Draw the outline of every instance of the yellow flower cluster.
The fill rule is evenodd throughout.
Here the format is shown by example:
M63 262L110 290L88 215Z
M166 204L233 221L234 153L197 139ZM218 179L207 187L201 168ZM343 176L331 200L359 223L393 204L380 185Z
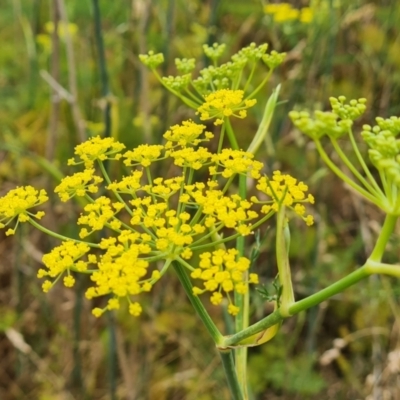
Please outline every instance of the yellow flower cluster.
M187 147L179 150L169 152L168 154L174 159L174 164L178 166L183 167L191 168L197 170L206 165L212 156L212 155L206 148L202 147L195 149L191 147Z
M101 177L94 175L95 171L94 169L86 169L82 172L79 172L67 177L63 178L60 184L56 187L54 191L58 194L60 198L64 203L75 196L81 197L85 196L88 192L93 194L98 192L98 184L104 180Z
M106 188L111 191L128 194L134 195L141 187L141 180L143 173L141 170L134 170L131 175L123 177L120 182L114 182L109 184Z
M75 147L75 153L81 160L80 162L76 162L73 158L68 161L68 165L76 165L84 163L86 169L90 169L93 167L95 160L104 161L108 159L114 160L112 159L118 160L121 156L120 151L126 147L121 143L117 142L112 138L101 138L100 136L96 136L83 143Z
M53 278L43 283L43 290L48 291L62 276L65 287L74 286L73 272L90 273L93 284L86 292L87 299L107 295L111 296L104 308L95 308L92 313L98 317L107 310L119 309L121 299L129 302L129 312L137 317L142 311L141 304L132 301L131 297L150 290L174 261L190 269L192 278L204 281L204 288L194 287L196 296L206 291L212 292L211 299L212 304L220 304L225 295L229 300L228 312L236 316L239 310L230 297L233 292L245 294L249 284L259 282L256 274L246 275L251 262L233 249L201 253L199 268L193 268L190 264L194 251L213 246L210 239L223 235L225 241L252 234L257 226L270 217L283 204L302 217L309 225L313 223L311 215L305 216L304 202L313 203L312 195L306 195L307 186L288 175L275 171L272 179L260 176L264 165L255 159L253 154L241 150L223 149L216 154L200 145L212 138L212 134L205 131L205 126L189 120L171 127L164 135L167 144L137 146L134 150L125 151L125 146L109 138L95 137L76 147L75 154L80 161L71 160L70 165L84 164L85 169L63 179L55 189L63 202L77 196L84 197L87 202L77 222L81 227L79 235L82 240L97 231L102 231L100 243L65 241L43 257L44 268L39 270L38 276ZM16 217L23 223L31 217L40 218L44 213L31 214L27 209L41 204L48 199L46 193L29 187L16 189L0 199L0 222L3 227ZM255 100L243 100L243 92L239 90L220 90L207 96L199 111L202 119L214 118L221 119L231 116L244 117L246 109L254 104ZM272 200L267 201L254 197L249 200L228 192L229 185L238 174L257 180L257 189ZM113 183L102 164L103 160L121 160L132 171ZM152 164L167 158L180 168L180 172L171 177L154 177ZM97 195L102 178L95 173L98 166L107 184L108 193ZM195 182L194 177L200 173L209 172L208 180ZM164 269L158 270L158 261L164 261Z
M28 209L42 204L49 199L45 190L37 190L31 186L26 186L24 187L19 187L8 192L4 197L0 197L0 228L4 228L17 217L17 222L14 228L11 228L6 231L7 236L14 234L19 223L20 222L28 222L32 216L37 219L41 219L44 215L44 211L40 211L36 213L31 213Z
M48 270L43 269L39 269L37 276L41 278L48 276L52 278L57 278L67 271L67 276L64 277L63 281L65 286L70 287L74 285L75 281L74 277L69 274L71 270L79 272L85 272L89 263L96 263L96 257L93 255L89 255L88 261L79 260L90 251L90 247L84 243L77 243L71 240L63 242L60 246L55 247L50 253L44 255L42 261ZM48 292L50 290L54 283L46 279L42 286L44 292Z
M211 161L217 165L209 168L210 175L214 175L218 174L216 166L222 166L224 169L219 173L225 178L229 178L235 174L241 174L250 175L252 178L257 179L260 177L260 172L263 167L263 163L253 160L255 156L251 153L238 150L227 149L223 149L220 153L214 154Z
M291 209L305 221L308 226L312 225L314 221L312 216L310 215L305 216L306 209L303 203L309 203L314 204L314 198L311 194L305 195L309 187L302 182L297 182L297 180L291 176L282 174L280 171L274 171L272 179L265 177L260 178L256 187L261 192L272 198L270 201L260 201L254 196L251 200L257 203L264 204L261 209L261 212L266 214L272 211L277 212L282 205L283 205Z
M206 127L205 125L197 124L190 120L187 121L183 121L181 125L175 125L170 128L164 135L164 137L167 141L165 147L167 149L169 149L179 145L179 146L183 147L192 146L198 146L201 142L208 141L215 136L210 132L204 132L204 138L200 138L203 132Z
M310 23L313 19L313 10L309 7L305 7L300 9L296 9L292 7L290 3L281 3L277 4L268 4L264 6L264 12L273 16L275 22L282 23L288 21L298 20L303 23L306 24Z
M108 302L106 307L102 309L98 308L93 309L93 314L99 318L106 310L120 309L120 299L126 299L129 303L129 314L136 316L140 315L142 309L139 303L135 302L131 303L130 296L150 291L154 283L160 278L160 274L157 270L153 272L150 278L145 278L148 272L149 262L139 257L148 254L152 251L149 243L151 239L150 235L129 231L122 231L118 238L111 237L107 239L103 239L100 245L105 250L105 254L101 256L98 262L98 269L90 276L95 285L87 290L85 295L88 299L109 294L113 296Z
M84 210L88 215L81 215L77 222L80 225L87 225L92 229L89 231L85 228L81 229L79 235L81 239L86 237L95 231L102 230L106 226L107 226L114 230L118 230L121 226L121 221L114 216L124 207L124 203L116 202L112 203L110 199L104 196L101 196L92 203L85 206Z
M244 118L248 115L246 110L256 104L256 99L251 99L243 100L244 92L241 90L221 89L205 96L205 102L197 109L197 114L200 114L200 120L206 120L216 118L214 125L221 125L226 117L234 116L238 118Z
M224 250L220 249L211 253L206 252L200 255L199 269L198 267L191 273L191 277L195 279L200 279L204 281L204 288L200 288L196 286L193 287L193 294L198 295L207 291L212 292L210 299L211 303L215 305L219 305L223 299L222 291L225 292L229 301L228 312L235 316L240 312L239 308L233 304L230 295L234 290L241 295L247 293L249 283L258 284L258 275L253 273L249 275L249 281L244 280L245 272L250 268L250 260L244 257L238 257L238 251L235 249Z
M251 210L252 204L250 201L241 199L239 195L235 194L229 196L225 196L222 191L210 188L206 190L206 185L203 183L199 182L195 184L185 186L185 192L180 196L179 200L181 203L190 205L194 207L199 207L204 215L204 225L208 228L219 230L224 227L236 230L240 235L245 236L252 233L251 227L247 223L259 216L255 211ZM209 181L207 185L212 187L217 183L214 181Z
M140 145L132 151L129 151L124 154L125 159L123 163L127 166L131 166L142 165L143 167L147 167L151 165L151 164L159 159L161 155L161 151L163 150L164 146L160 145L153 145L143 144L145 145Z

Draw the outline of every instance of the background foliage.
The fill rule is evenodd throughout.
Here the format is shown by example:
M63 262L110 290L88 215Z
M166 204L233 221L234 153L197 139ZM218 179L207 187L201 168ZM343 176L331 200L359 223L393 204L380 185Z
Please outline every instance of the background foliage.
M67 170L66 162L81 139L107 131L130 147L143 142L157 143L168 126L193 115L177 99L170 96L138 60L138 54L153 50L165 53L164 75L174 74L174 57L196 57L204 66L201 44L226 43L230 54L251 42L268 43L271 49L288 52L287 60L274 76L270 89L282 81L281 102L275 115L270 137L259 156L269 169L279 168L308 183L317 200L315 211L317 225L312 229L292 231L291 259L297 299L305 296L352 271L365 257L382 222L380 213L354 195L324 168L309 142L291 126L287 114L292 108L328 108L328 96L367 97L369 107L362 123L372 123L374 116L400 115L400 8L395 0L333 0L291 1L292 8L311 7L312 19L306 23L297 18L281 21L266 13L265 4L258 0L122 0L118 1L92 0L66 2L62 0L3 0L0 22L0 195L13 187L27 184L50 189ZM90 315L91 305L82 297L87 282L81 279L75 292L59 286L44 296L35 277L43 253L58 243L28 229L20 229L16 237L0 237L0 399L127 399L188 400L229 399L219 359L173 274L147 298L146 313L138 320L122 312L97 320ZM373 278L284 323L281 333L269 344L250 350L250 375L254 399L400 399L400 338L399 283L386 277ZM53 199L45 224L63 233L76 234L69 222L77 212ZM267 287L276 275L271 239L268 235L261 248L258 271ZM240 123L240 145L246 148L261 116L267 93L262 93L252 115ZM254 317L264 316L272 309L258 294L254 294ZM399 259L399 239L394 237L387 254L391 262ZM215 317L223 325L223 317L214 308ZM58 24L59 35L53 34Z

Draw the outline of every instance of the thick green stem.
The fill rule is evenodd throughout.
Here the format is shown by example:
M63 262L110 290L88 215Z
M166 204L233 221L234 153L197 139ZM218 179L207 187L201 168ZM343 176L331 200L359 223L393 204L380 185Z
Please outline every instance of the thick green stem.
M265 330L270 327L278 323L285 318L280 314L280 310L278 309L266 317L242 331L230 336L225 338L225 339L220 346L220 348L227 348L233 346L240 345L240 342L260 332Z
M219 353L222 361L229 388L231 392L233 400L245 400L236 374L234 360L233 355L233 351L229 349L219 349Z
M185 270L177 261L173 263L174 268L183 287L193 307L196 311L198 315L203 322L206 328L216 344L216 345L220 345L223 340L223 336L218 329L212 320L210 316L202 303L197 296L194 296L191 282Z
M386 215L384 223L381 229L380 233L370 257L370 260L378 262L381 261L387 243L389 239L395 228L396 222L399 217L391 215Z
M234 150L239 150L239 146L234 132L230 121L228 117L227 119L226 117L225 122L227 136L229 140L231 147Z
M249 290L245 295L235 292L235 304L240 310L235 320L235 331L239 332L247 328L249 324ZM243 347L236 349L235 356L237 376L246 399L247 397L247 347ZM246 184L246 175L239 175L239 194L242 199L246 198L247 191ZM236 240L236 247L239 253L239 257L244 256L245 244L245 239L243 236L239 236ZM243 273L243 279L246 283L248 280L248 273L247 271Z
M293 304L289 309L290 314L293 315L319 304L324 301L333 296L343 291L368 276L368 274L364 266L363 266L338 281L314 294Z
M288 256L288 243L286 243L285 232L285 224L287 224L286 220L285 207L282 205L279 210L277 216L276 250L277 264L278 268L280 285L282 286L282 294L280 300L280 306L281 314L285 316L290 316L289 308L294 302L294 295L292 283L291 274Z
M295 303L289 307L289 312L291 316L317 305L324 301L341 292L365 278L373 274L382 274L400 278L400 266L381 263L369 259L363 266L338 281L316 293ZM242 341L278 323L288 316L281 315L280 308L276 311L244 330L226 338L220 346L222 348L239 346Z

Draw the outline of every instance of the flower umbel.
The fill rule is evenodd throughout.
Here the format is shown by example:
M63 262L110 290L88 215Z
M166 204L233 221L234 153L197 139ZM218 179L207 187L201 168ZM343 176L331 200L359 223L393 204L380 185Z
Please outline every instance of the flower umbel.
M244 92L241 90L221 89L204 97L205 101L197 110L201 120L206 120L216 118L215 125L221 125L225 118L232 116L239 118L244 118L248 115L246 110L256 104L256 99L251 99L243 100Z
M96 160L103 161L110 159L114 159L118 160L121 156L120 151L124 149L125 145L121 143L114 141L114 139L109 137L105 138L101 138L100 136L96 136L83 143L75 147L75 153L81 160L80 162L76 162L73 158L68 161L68 165L76 165L81 163L85 163L85 168L89 169L93 168L94 163Z
M200 255L200 259L199 268L197 268L191 273L191 277L195 279L200 279L204 281L204 288L193 287L193 294L198 295L208 291L213 293L210 298L211 304L218 305L223 301L223 295L223 291L229 300L228 312L234 316L238 314L239 308L233 304L231 297L232 292L236 292L240 294L245 294L248 290L248 283L258 284L258 274L251 274L248 281L244 280L245 273L250 267L250 260L244 257L238 257L238 251L235 249L224 250L220 249L211 253L207 252Z
M314 204L314 197L310 194L306 195L308 188L308 186L289 175L283 174L279 171L274 171L272 179L265 177L260 178L257 185L257 189L273 199L269 201L259 201L256 197L252 197L252 201L263 205L261 209L262 213L267 214L272 211L277 212L282 205L291 209L305 221L308 226L312 225L314 221L312 216L310 215L305 216L306 209L303 203L309 203Z
M19 187L8 192L5 196L0 198L0 228L3 228L16 218L17 218L17 222L14 228L7 229L6 235L10 235L14 234L19 222L27 222L33 217L40 220L44 215L43 210L36 213L31 213L28 209L35 207L47 201L48 197L45 190L38 190L29 185L24 187Z

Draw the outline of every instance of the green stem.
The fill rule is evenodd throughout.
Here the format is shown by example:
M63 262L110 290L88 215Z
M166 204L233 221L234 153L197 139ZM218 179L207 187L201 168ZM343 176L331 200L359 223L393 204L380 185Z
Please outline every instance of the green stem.
M283 319L315 306L350 287L368 276L375 274L382 274L400 278L400 266L387 264L379 262L388 241L395 227L398 216L387 215L376 245L370 257L364 265L345 277L314 294L292 304L288 309L289 315L282 315L280 308L261 320L247 328L231 336L225 338L219 348L224 348L237 345L242 341L254 335L267 329L283 320Z
M372 260L369 260L366 264L365 266L367 271L369 275L375 274L379 274L388 275L394 277L400 278L400 265L394 265L383 263L376 262Z
M100 245L93 243L83 241L67 237L56 233L42 226L38 223L32 218L30 218L28 222L36 228L50 236L54 237L63 241L72 241L78 243L83 243L89 246L90 247L96 248L100 248Z
M239 150L239 148L231 123L229 118L226 118L225 121L227 137L228 137L230 144L233 150Z
M195 270L195 268L193 267L183 259L182 258L178 256L176 259L178 262L190 271L191 271L191 272Z
M384 223L382 227L374 248L370 256L370 260L378 262L380 261L382 257L388 241L395 228L396 222L399 217L391 215L386 215Z
M234 292L235 304L240 310L235 320L235 331L239 332L247 328L249 324L249 290L245 295ZM242 347L235 350L237 376L241 387L246 398L247 398L247 347ZM247 191L246 182L246 175L239 175L239 194L242 199L246 198ZM245 238L242 236L238 236L236 240L236 247L238 251L238 256L241 257L244 255L245 245ZM243 273L243 279L246 283L248 280L248 271Z
M225 129L225 124L223 124L221 128L219 140L218 144L218 148L217 152L218 154L221 153L222 148L223 144Z
M279 274L279 280L282 287L282 294L280 300L280 308L282 316L290 316L289 309L294 302L294 295L292 283L291 274L288 256L288 243L286 243L285 234L285 228L286 220L285 207L282 205L279 210L277 216L276 250L277 265Z
M191 100L187 97L165 85L165 84L162 79L158 73L155 69L152 69L152 71L160 83L168 90L183 101L187 106L196 110L199 106L202 103L197 104L193 101Z
M229 349L219 349L219 353L222 361L223 366L228 383L229 388L232 395L232 400L245 400L236 374L233 355L233 351Z
M294 303L289 309L290 317L319 304L337 294L342 292L346 289L373 274L382 274L400 278L400 266L376 262L369 259L364 265L340 280L314 294ZM287 317L281 314L280 308L266 317L246 329L231 336L227 337L219 347L224 348L241 344L240 342L278 323Z
M329 298L343 291L368 276L368 274L365 267L361 267L338 281L334 283L314 294L293 304L289 309L290 314L293 315L319 304Z
M267 75L264 79L259 85L252 93L247 96L245 100L253 98L262 88L268 81L272 73L272 70L270 70Z
M331 161L326 153L323 148L319 140L315 140L316 147L321 157L330 169L342 180L368 200L382 209L382 206L376 197L371 194L358 185L354 182L348 177Z
M351 128L349 128L349 135L352 145L354 151L361 166L367 177L376 190L380 197L384 197L384 194L378 184L374 178L365 162L363 157L361 154L356 142Z
M254 60L252 66L251 71L247 80L244 86L243 91L243 92L247 92L246 91L253 77L255 70L256 66L256 62Z
M266 317L242 331L239 332L226 338L220 346L221 348L225 348L239 344L243 340L260 332L278 323L285 318L280 314L280 310L278 309Z
M184 268L177 262L173 263L174 268L183 287L193 307L204 324L206 328L216 344L217 345L221 344L223 340L223 336L218 329L212 320L210 316L202 303L197 296L193 294L192 284Z
M331 141L337 153L344 163L349 169L354 176L362 183L367 190L369 192L375 196L376 198L380 198L384 197L384 195L381 190L377 191L376 187L371 186L367 180L360 174L348 158L342 150L339 145L335 139L331 139Z

